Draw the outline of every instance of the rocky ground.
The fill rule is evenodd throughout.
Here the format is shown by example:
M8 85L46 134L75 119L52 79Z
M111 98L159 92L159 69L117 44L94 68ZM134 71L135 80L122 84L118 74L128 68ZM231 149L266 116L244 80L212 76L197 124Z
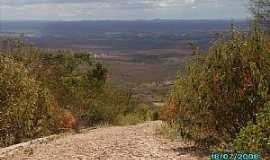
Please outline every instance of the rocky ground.
M179 141L173 141L157 134L157 128L159 128L162 122L160 121L154 121L132 126L102 128L91 130L85 130L79 134L68 134L57 136L51 136L51 137L9 147L8 148L0 149L0 160L201 160L208 159L205 152L198 150L189 144Z

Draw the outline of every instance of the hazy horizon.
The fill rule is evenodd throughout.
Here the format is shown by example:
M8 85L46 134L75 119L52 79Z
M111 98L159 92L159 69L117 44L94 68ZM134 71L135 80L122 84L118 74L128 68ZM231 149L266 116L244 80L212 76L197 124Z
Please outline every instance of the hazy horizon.
M248 21L253 20L250 18L245 18L241 19L137 19L129 20L113 19L95 20L38 20L40 19L33 20L29 19L21 20L1 20L0 18L0 23L1 21L4 22L87 22L104 21L112 21L127 22L146 21L233 21L231 22L238 21Z
M0 0L0 20L17 21L27 21L31 20L42 21L76 21L119 20L123 21L146 20L153 20L157 19L166 20L233 20L231 19L240 20L244 20L250 17L248 10L248 0L170 0L90 0L92 1L86 0Z

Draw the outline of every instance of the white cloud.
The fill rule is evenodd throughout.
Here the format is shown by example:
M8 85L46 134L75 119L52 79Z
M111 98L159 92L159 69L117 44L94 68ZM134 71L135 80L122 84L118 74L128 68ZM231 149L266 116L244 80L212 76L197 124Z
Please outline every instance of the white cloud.
M145 19L164 18L168 19L171 18L192 19L223 18L230 18L233 11L239 17L243 17L248 13L244 13L245 7L242 6L243 2L248 0L0 0L0 9L2 13L2 19L28 19L71 20L94 19ZM230 10L230 12L226 13L226 10ZM219 8L218 10L214 8Z
M190 4L192 4L196 1L194 0L185 0L185 3Z
M83 4L81 3L94 4L109 4L113 6L114 5L145 5L158 6L161 4L163 4L169 7L169 6L182 5L198 3L209 3L218 2L222 3L227 1L229 2L233 2L242 1L244 0L0 0L0 4L3 5L9 5L13 6L20 5L39 4L54 3L64 4L71 3L78 3Z

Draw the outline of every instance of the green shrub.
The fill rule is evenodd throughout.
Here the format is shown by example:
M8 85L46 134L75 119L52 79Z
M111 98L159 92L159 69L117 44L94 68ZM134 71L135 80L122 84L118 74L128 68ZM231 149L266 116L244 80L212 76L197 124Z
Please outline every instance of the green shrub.
M134 107L134 108L128 112L124 112L119 114L115 121L115 124L120 125L133 125L146 121L152 120L153 118L153 114L151 109L147 105L143 104L139 104L135 106Z
M126 115L119 115L117 118L115 123L118 125L135 125L144 121L145 120L141 119L140 115L139 115L135 113L130 113Z
M142 105L138 105L139 99L133 97L133 95L125 89L116 87L107 82L107 77L108 71L101 63L95 62L91 54L81 53L75 53L65 50L52 50L40 49L30 45L25 44L22 39L12 39L0 40L0 50L2 55L0 55L0 146L6 146L26 140L54 133L60 132L60 130L73 128L78 132L79 126L84 125L84 127L102 124L117 124L119 119L124 119L131 124L140 122L151 119L151 112L147 106Z
M239 152L253 153L257 153L264 156L266 158L264 159L268 158L270 159L270 108L270 103L266 103L264 111L258 113L256 119L256 123L250 122L246 127L242 128L239 134L235 140L234 143L234 149Z
M182 137L180 132L179 131L179 124L175 123L171 123L163 122L160 128L157 128L157 133L173 140L176 139L181 139Z
M140 104L137 106L136 107L134 111L134 113L138 115L138 116L142 121L146 121L154 119L153 118L153 114L151 110L150 111L150 107L144 104Z
M82 121L82 115L89 111L89 107L97 105L95 101L101 94L105 85L107 75L107 71L101 63L95 63L94 59L90 54L82 53L74 53L70 51L62 50L64 51L48 51L34 48L25 47L15 54L11 56L17 61L24 64L30 72L32 76L44 86L49 89L54 98L57 102L62 110L67 110L72 112L77 117L79 121ZM24 54L25 50L30 52L28 54Z
M164 116L169 121L173 121L179 124L181 132L187 137L191 138L200 144L207 144L230 143L237 135L242 127L246 127L249 121L256 122L256 114L264 107L262 107L267 100L268 93L270 64L269 51L264 34L255 28L252 32L246 35L238 32L233 32L230 39L226 40L221 37L211 46L207 54L197 51L197 55L190 59L183 74L176 79L174 87L171 92L169 103Z
M53 117L53 105L48 91L41 87L38 82L31 78L30 74L28 72L22 64L16 62L10 58L4 56L0 56L0 123L0 146L7 146L11 144L18 143L28 138L37 137L48 134L47 133L51 131L49 130L55 123Z
M139 121L142 121L149 120L151 116L151 111L150 113L149 107L142 104L138 104L137 102L138 100L131 96L130 97L131 94L125 90L118 88L113 88L109 86L105 86L102 92L96 94L95 97L91 98L91 101L88 102L88 110L82 115L83 119L87 121L90 126L104 122L106 123L117 124L122 123L118 121L124 118L127 114L131 120L133 116L137 116L136 118L141 120Z
M153 114L152 117L153 120L155 121L160 119L160 118L159 114L160 115L159 111L155 110L154 110L152 114Z
M89 109L86 114L87 115L85 115L89 125L92 126L96 124L98 124L104 122L109 122L113 121L110 119L114 116L112 112L113 112L113 108L107 107L109 106L95 105L91 105L89 108Z

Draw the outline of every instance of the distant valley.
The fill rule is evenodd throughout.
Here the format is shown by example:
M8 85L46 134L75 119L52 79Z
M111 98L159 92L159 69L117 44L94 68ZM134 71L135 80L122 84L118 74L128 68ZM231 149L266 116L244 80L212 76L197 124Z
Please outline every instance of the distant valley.
M185 42L193 42L205 47L210 41L214 39L216 33L225 32L229 30L232 23L241 29L246 29L248 26L248 21L240 21L210 20L164 20L154 20L150 21L80 21L76 22L46 21L0 21L0 34L2 35L23 33L34 43L40 47L57 48L69 48L116 51L123 50L161 49L168 48L177 48L186 46Z
M151 101L159 100L167 94L169 87L168 83L175 79L176 73L184 67L185 58L192 55L192 49L190 43L197 45L206 51L208 44L213 42L216 38L218 33L229 33L232 21L218 20L198 20L194 21L190 20L153 20L151 21L80 21L76 22L38 21L1 21L0 32L1 37L11 37L23 35L28 42L42 48L59 49L70 49L76 51L88 52L95 55L97 59L105 63L110 71L110 78L114 81L125 85L132 86L138 95L147 95ZM235 21L235 26L241 30L247 30L249 26L249 21Z

